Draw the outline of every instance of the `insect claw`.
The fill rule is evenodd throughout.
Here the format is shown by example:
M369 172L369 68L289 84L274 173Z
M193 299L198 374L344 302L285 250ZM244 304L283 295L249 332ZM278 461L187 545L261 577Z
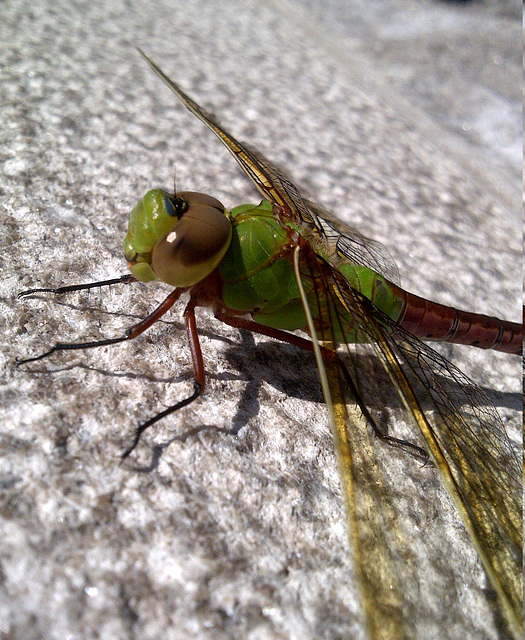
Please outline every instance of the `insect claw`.
M136 447L140 439L143 432L159 420L189 404L198 398L202 392L202 385L196 381L194 383L194 391L190 396L172 405L163 411L154 416L150 419L136 428L132 444L121 454L121 461L125 460Z
M15 360L16 365L19 366L19 365L40 360L44 358L52 352L54 350L52 350L35 357L25 358L24 359L16 357Z
M124 451L120 456L121 463L125 462L124 461L131 453L136 447L140 439L141 434L142 432L139 426L136 430L132 444L127 448Z
M128 457L135 447L138 441L136 442L135 442L129 447L121 454L120 455L120 463L122 464L125 460Z
M54 291L52 289L40 288L33 288L35 289L31 289L20 292L17 295L17 299L19 299L33 294L35 293L50 292Z

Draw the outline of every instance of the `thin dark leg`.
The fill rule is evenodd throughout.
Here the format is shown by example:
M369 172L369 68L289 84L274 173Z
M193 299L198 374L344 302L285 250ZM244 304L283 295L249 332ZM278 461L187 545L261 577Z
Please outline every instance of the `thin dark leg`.
M420 447L407 441L390 436L378 427L368 410L348 370L336 352L321 346L321 352L323 357L330 360L334 359L339 368L352 395L366 420L372 427L377 437L386 443L414 454L424 462L428 462L428 453ZM313 346L311 341L285 331L265 326L253 321L219 312L216 317L223 322L235 328L243 329L271 337L309 351L313 352Z
M21 298L27 296L37 293L48 293L61 294L76 291L118 284L128 284L138 281L132 274L127 274L117 278L90 283L65 286L57 288L36 288L30 289L20 292L17 296L17 298Z
M129 447L121 454L121 459L123 460L129 456L131 452L135 449L139 442L142 434L145 430L163 418L191 403L201 395L202 391L200 385L195 381L194 387L194 391L191 396L180 401L161 412L137 427L134 436L133 441Z
M167 408L144 423L138 426L135 432L133 441L129 447L125 450L121 456L122 459L127 458L137 445L143 432L148 428L163 418L186 406L198 398L202 393L205 383L205 373L201 347L199 340L195 316L195 310L196 304L194 300L190 300L185 310L184 315L189 343L192 356L194 372L194 392L188 397Z
M126 331L123 336L97 341L82 343L57 343L49 350L41 355L25 359L17 360L17 364L23 364L40 360L45 358L57 351L75 350L92 348L114 344L135 338L146 330L153 324L159 320L173 305L178 299L183 291L175 288L164 300L153 313L136 325L133 326Z
M368 410L347 368L338 356L336 356L338 365L349 388L352 395L366 420L372 427L376 436L384 442L392 446L403 450L415 455L424 463L428 462L428 453L422 448L410 442L389 435L378 427Z

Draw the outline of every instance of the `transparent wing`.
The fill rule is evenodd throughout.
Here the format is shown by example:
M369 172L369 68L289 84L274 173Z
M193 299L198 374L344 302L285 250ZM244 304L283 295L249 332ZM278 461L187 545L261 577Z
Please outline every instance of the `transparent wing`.
M257 189L266 199L287 211L289 217L302 228L305 235L314 236L324 247L336 264L339 259L346 259L353 263L364 265L381 274L394 283L398 283L399 277L396 266L388 252L381 244L366 237L338 220L313 202L304 199L299 190L285 175L258 152L247 145L239 142L220 125L213 116L205 112L200 106L181 90L179 86L164 74L158 66L138 49L153 70L168 86L191 112L195 115L222 141Z
M335 245L337 256L355 264L363 265L384 276L392 282L399 285L400 281L399 273L396 264L386 248L382 244L363 235L339 220L318 204L310 200L306 200L309 211L314 212L322 225L329 245Z
M520 634L522 603L522 537L521 466L497 412L486 396L470 379L438 353L399 326L379 310L366 298L350 287L344 277L311 251L305 258L308 277L316 282L317 335L328 349L335 349L334 328L340 336L348 326L349 317L360 333L360 340L371 345L425 441L426 447L458 510L514 631ZM351 536L363 587L363 598L373 638L402 637L398 634L383 635L386 619L395 620L394 611L403 611L402 587L410 569L400 567L399 558L407 558L407 541L398 527L395 509L388 499L388 488L376 462L366 428L353 412L350 421L345 411L340 384L332 363L327 362L335 423L334 437L340 460L343 485L347 500ZM355 366L356 387L362 389L368 386L359 384L360 368ZM353 358L352 345L343 345L349 357Z
M339 300L362 334L361 339L371 345L424 438L429 453L455 503L513 628L520 629L522 622L522 501L521 466L497 412L483 392L463 373L434 350L403 329L381 312L366 298L350 287L344 277L327 264L317 266L334 300L332 318L342 329L347 323L336 304Z
M376 462L366 420L355 405L348 409L342 387L340 371L335 358L328 356L335 353L334 329L337 317L336 300L330 290L330 273L313 252L302 252L302 265L296 268L296 277L307 318L313 315L301 284L304 275L316 282L316 320L309 319L309 330L314 346L319 339L324 349L324 361L318 349L314 349L324 394L329 413L335 450L337 455L355 569L360 582L362 603L371 640L388 640L407 637L404 622L408 617L404 609L403 594L404 581L399 559L407 557L407 540L398 526L398 518L392 501L388 499L389 489Z

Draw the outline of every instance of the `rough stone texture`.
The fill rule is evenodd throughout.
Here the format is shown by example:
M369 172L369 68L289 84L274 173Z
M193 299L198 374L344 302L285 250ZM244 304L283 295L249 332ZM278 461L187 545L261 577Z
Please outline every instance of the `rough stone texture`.
M116 335L152 309L169 290L161 286L120 287L53 298L14 299L20 289L103 279L126 271L120 248L130 207L151 186L171 187L174 165L179 188L208 191L230 206L259 198L227 153L154 77L133 48L139 45L233 133L262 150L340 217L389 247L408 290L451 304L517 320L521 306L521 96L515 91L521 69L521 21L515 2L455 4L425 1L379 3L353 3L153 2L73 3L23 0L1 3L1 41L2 281L1 425L0 634L1 638L224 639L364 638L363 618L344 524L337 469L312 356L287 346L225 327L203 312L199 324L209 383L204 397L148 434L132 463L119 466L119 455L137 425L191 390L191 360L177 311L132 344L61 355L17 369L14 358L38 353L56 341L76 341ZM487 578L434 471L397 452L383 454L419 571L408 590L413 596L407 638L506 638ZM521 423L519 362L508 356L445 346L440 349L488 392L513 435ZM390 417L403 435L407 427L394 406ZM171 442L156 459L151 447Z

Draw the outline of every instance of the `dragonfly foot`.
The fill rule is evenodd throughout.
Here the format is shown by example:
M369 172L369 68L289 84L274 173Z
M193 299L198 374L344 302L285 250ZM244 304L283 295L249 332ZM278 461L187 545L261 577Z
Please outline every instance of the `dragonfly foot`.
M121 461L125 460L137 446L144 431L158 421L163 418L189 404L198 398L202 392L202 387L200 383L196 382L194 384L194 390L191 396L180 401L161 412L137 427L132 443L121 455Z

